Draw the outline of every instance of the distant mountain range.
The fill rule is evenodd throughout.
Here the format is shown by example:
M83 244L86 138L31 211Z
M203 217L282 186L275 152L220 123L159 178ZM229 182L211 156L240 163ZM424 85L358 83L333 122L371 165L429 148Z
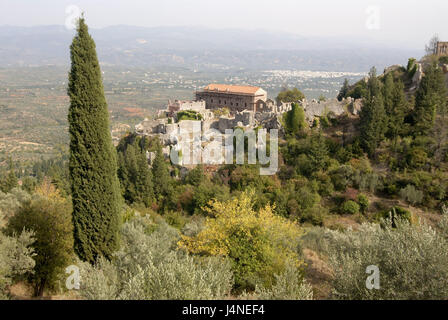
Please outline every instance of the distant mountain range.
M96 42L99 59L103 65L138 67L179 67L204 70L247 69L251 70L290 69L322 71L341 71L364 72L374 65L380 70L386 66L406 63L409 57L421 57L423 50L386 47L368 39L360 39L304 37L289 33L230 29L213 29L202 27L162 27L152 28L128 26L113 26L90 31ZM21 66L64 65L69 64L69 46L75 30L68 30L63 26L47 26L25 27L0 26L0 67Z

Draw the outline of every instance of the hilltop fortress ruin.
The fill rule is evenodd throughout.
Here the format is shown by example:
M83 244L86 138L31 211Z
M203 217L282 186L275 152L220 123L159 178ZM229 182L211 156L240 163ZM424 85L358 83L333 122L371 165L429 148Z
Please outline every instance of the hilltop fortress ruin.
M281 121L283 114L292 109L292 103L268 99L267 92L261 88L252 86L227 85L223 84L210 84L202 90L195 93L196 100L190 101L177 100L168 102L167 108L158 112L156 119L146 119L134 127L137 135L152 136L158 136L164 146L164 153L169 154L170 147L178 143L172 136L181 131L188 132L200 129L203 134L213 128L224 134L227 129L240 128L244 130L262 128L269 130L274 129L282 129ZM297 101L304 109L307 121L311 126L315 119L324 116L336 117L346 112L357 114L360 109L359 102L349 98L341 101L334 99L324 101L310 100Z

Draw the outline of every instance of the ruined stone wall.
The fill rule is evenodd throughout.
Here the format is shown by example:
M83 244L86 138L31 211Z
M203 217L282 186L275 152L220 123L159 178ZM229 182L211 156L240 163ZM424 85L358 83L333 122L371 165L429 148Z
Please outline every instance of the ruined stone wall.
M305 117L308 122L312 123L316 117L322 117L328 115L340 116L345 112L349 112L353 114L357 114L361 108L359 102L355 103L351 98L341 100L340 102L336 99L330 99L326 101L315 101L317 100L306 101L306 100L302 102L302 106L305 112Z
M236 126L235 118L225 117L227 116L223 116L219 118L218 125L218 130L222 133L224 133L226 129L230 129Z
M240 122L244 125L242 126L253 126L255 123L254 119L254 115L255 113L251 111L243 111L243 112L235 114L235 120L236 122Z
M170 99L168 102L167 111L173 113L171 112L176 112L184 110L192 110L198 112L202 111L206 109L206 105L205 101L197 100L198 101L184 100L175 100L173 103Z
M218 129L219 127L219 120L215 119L209 119L207 120L203 120L202 123L202 132L205 132L210 130L211 129Z
M167 119L162 119L152 120L146 119L139 124L135 126L135 130L137 133L146 134L151 134L164 133L164 129L166 122L167 124Z

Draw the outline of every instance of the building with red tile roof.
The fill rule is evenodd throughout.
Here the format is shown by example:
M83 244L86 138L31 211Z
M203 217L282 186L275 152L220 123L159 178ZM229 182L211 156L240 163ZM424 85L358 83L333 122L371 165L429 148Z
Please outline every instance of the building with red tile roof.
M203 90L196 92L196 100L201 100L205 101L207 109L212 109L227 108L232 112L240 112L244 110L256 111L257 105L260 101L267 102L267 92L259 87L238 85L216 84L210 84L203 89Z

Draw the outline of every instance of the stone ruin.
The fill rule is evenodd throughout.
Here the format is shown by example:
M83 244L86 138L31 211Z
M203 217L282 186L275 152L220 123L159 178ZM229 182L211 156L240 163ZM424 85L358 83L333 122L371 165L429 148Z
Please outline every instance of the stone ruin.
M202 120L185 120L177 121L177 113L182 110L187 110L182 106L193 105L193 102L185 102L184 100L178 110L172 110L177 108L170 107L166 110L159 111L158 115L163 117L154 120L146 119L135 126L135 132L140 135L158 137L164 146L164 153L169 156L169 148L177 144L175 137L177 133L183 130L190 132L196 130L200 130L203 134L211 129L215 129L224 134L227 129L241 128L244 130L253 129L260 127L270 130L275 129L282 130L281 119L284 113L290 111L292 107L292 103L286 103L282 102L276 103L269 98L266 102L259 101L257 107L257 112L246 110L227 115L215 116L212 110L206 109L204 104L194 104L194 111L202 115ZM316 118L325 116L332 117L337 117L347 112L357 116L362 106L361 101L348 98L341 101L335 99L331 99L324 101L311 100L309 101L305 99L297 103L304 109L306 120L311 126Z

